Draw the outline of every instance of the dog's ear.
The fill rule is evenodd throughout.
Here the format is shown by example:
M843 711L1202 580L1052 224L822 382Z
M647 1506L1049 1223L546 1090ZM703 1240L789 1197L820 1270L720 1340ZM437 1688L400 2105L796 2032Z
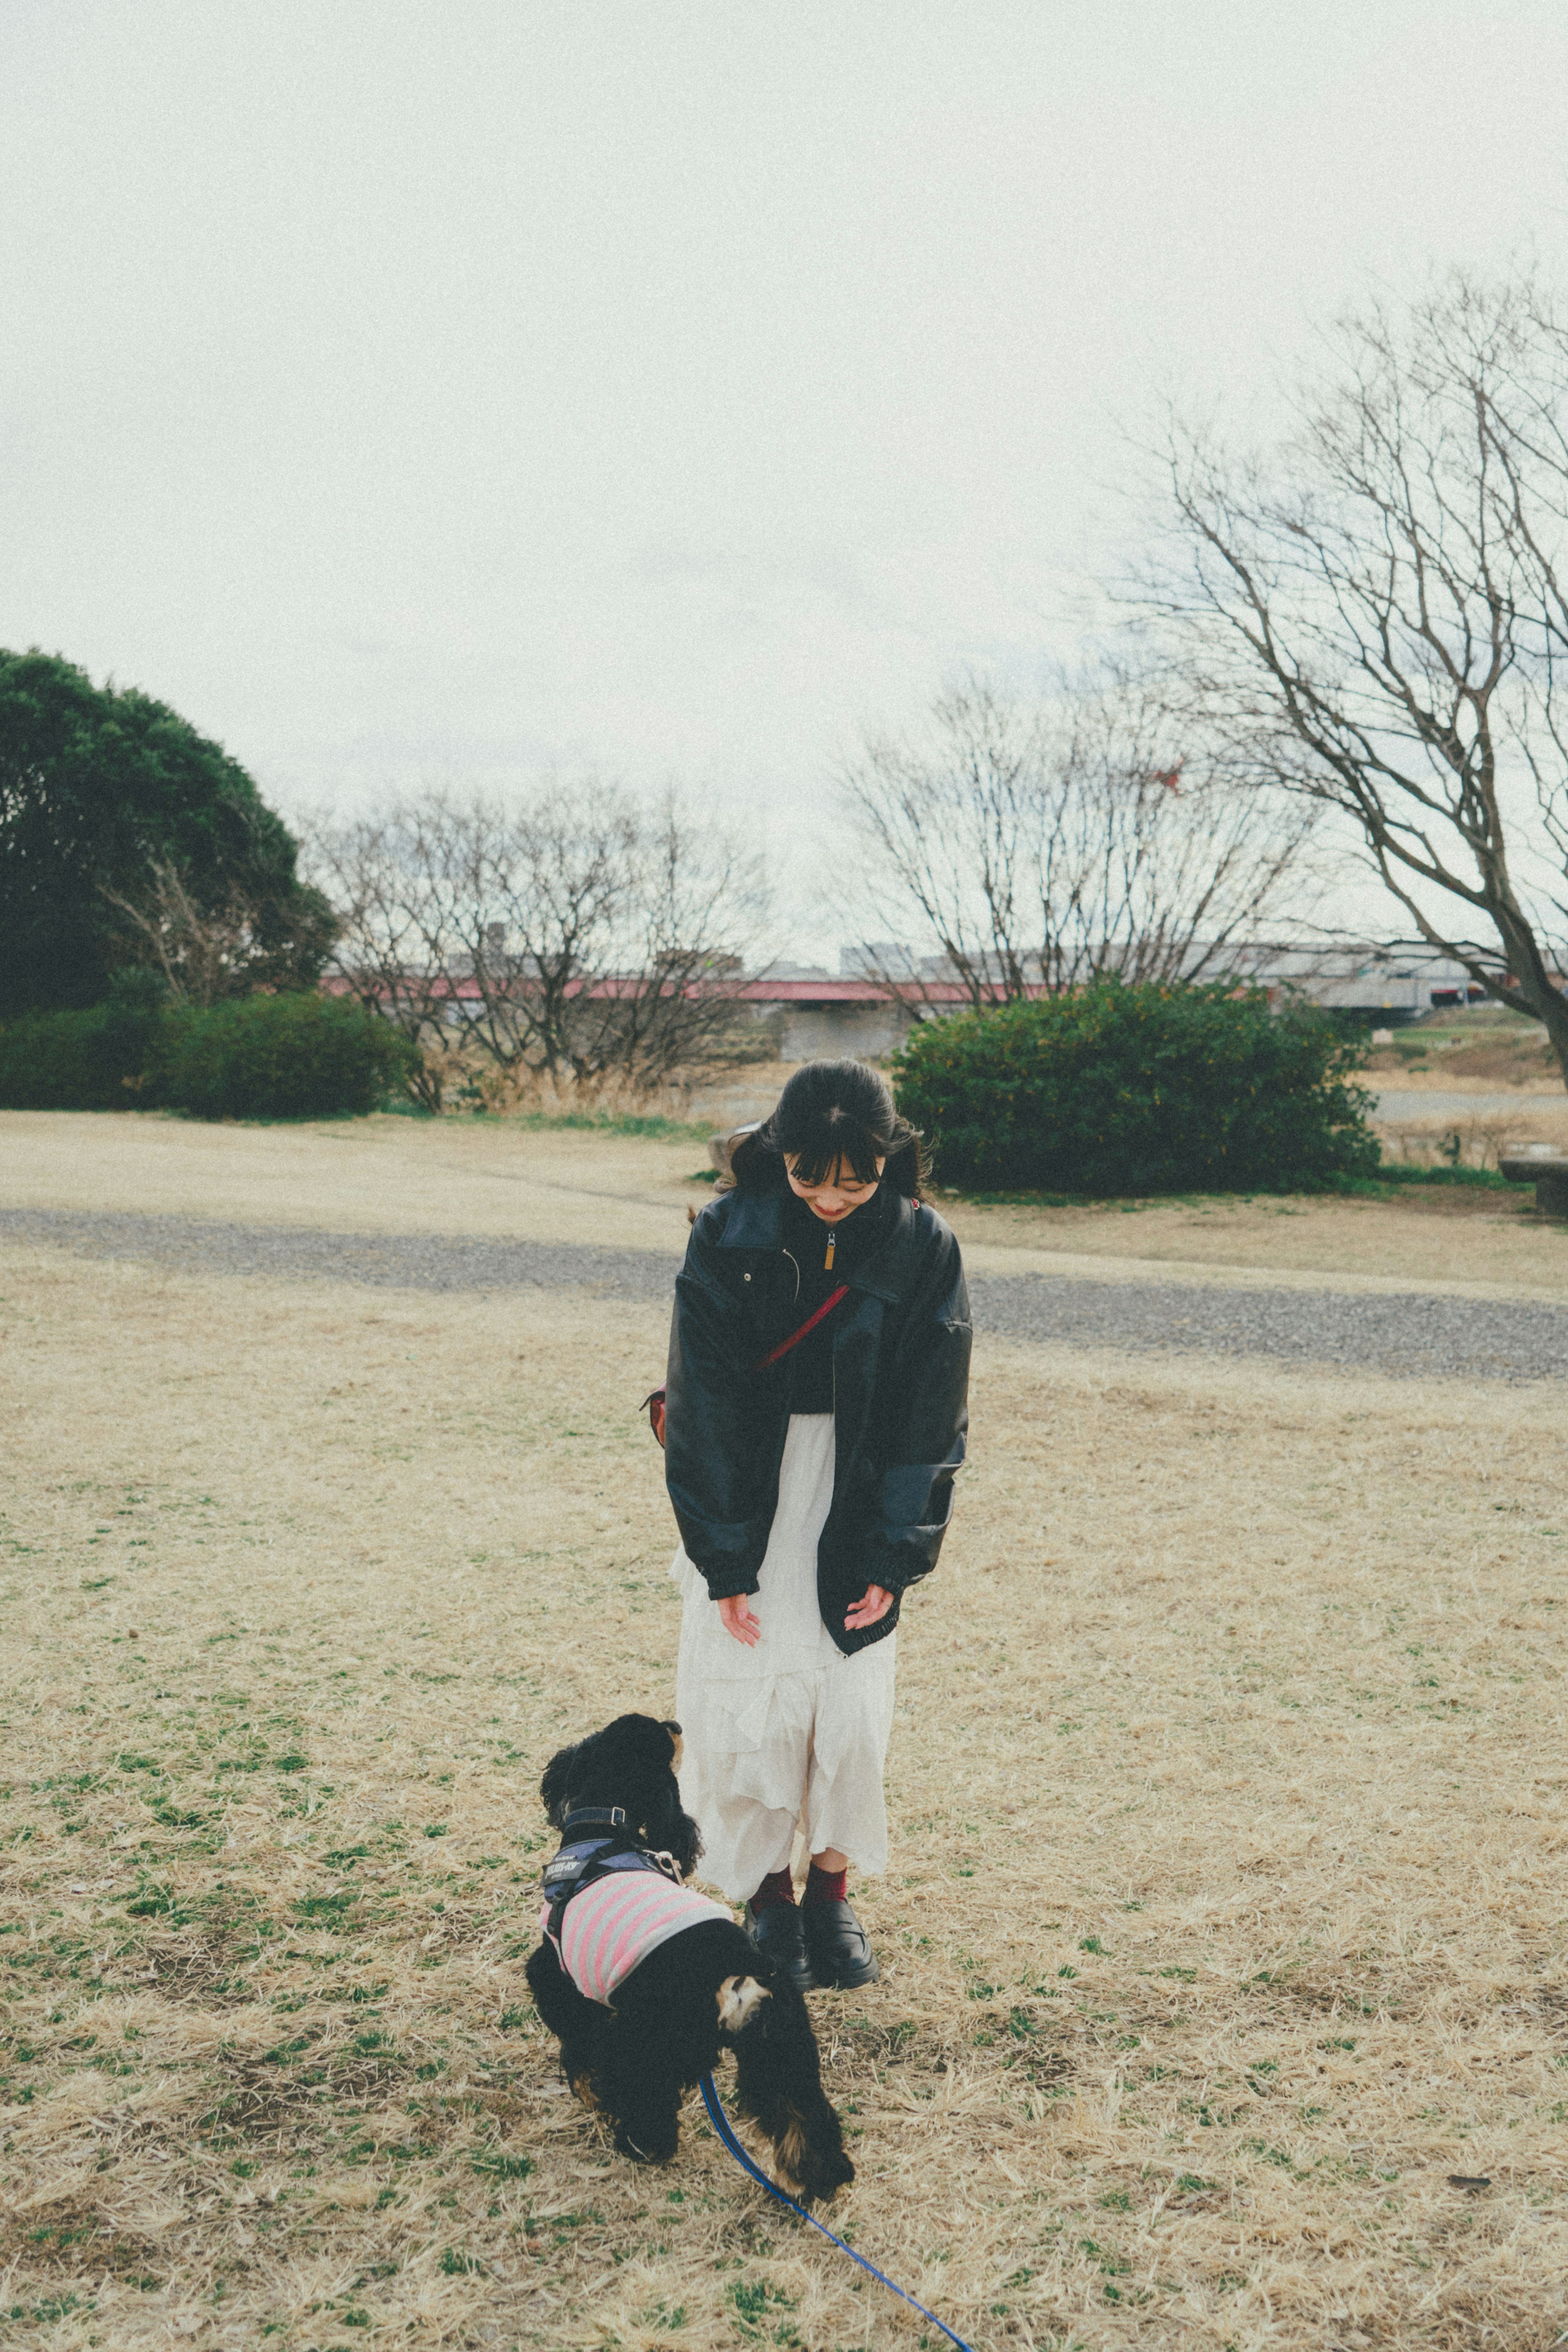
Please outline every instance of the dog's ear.
M674 1769L681 1750L680 1726L641 1714L632 1712L617 1718L598 1736L605 1763L612 1766L614 1777L626 1794L616 1799L630 1807L637 1801L636 1789L648 1786Z
M651 1776L643 1835L650 1845L672 1854L686 1877L690 1875L704 1848L696 1822L682 1808L676 1775L682 1759L683 1738L680 1723L668 1718L656 1726L666 1745Z
M609 1726L603 1737L616 1740L622 1753L634 1758L641 1768L656 1769L671 1760L678 1749L680 1725L640 1714L626 1714Z
M558 1751L548 1763L540 1785L540 1795L548 1819L552 1826L559 1829L570 1801L573 1764L580 1754L580 1746L573 1745Z
M683 1875L689 1877L703 1849L698 1825L682 1808L677 1786L672 1773L664 1776L650 1795L641 1832L649 1847L670 1853L680 1866Z

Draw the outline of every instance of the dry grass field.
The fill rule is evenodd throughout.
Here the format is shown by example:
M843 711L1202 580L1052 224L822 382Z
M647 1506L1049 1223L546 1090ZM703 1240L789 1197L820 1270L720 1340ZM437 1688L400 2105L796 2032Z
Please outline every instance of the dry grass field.
M708 1160L702 1130L655 1141L574 1129L526 1130L492 1119L427 1122L392 1117L274 1127L198 1126L159 1117L0 1113L0 1206L141 1213L356 1232L501 1235L681 1252L688 1207L710 1197L707 1182L692 1181ZM1538 1223L1529 1187L1511 1192L1412 1191L1403 1200L1235 1198L1036 1207L941 1202L977 1270L1054 1272L1079 1276L1437 1291L1568 1299L1568 1227ZM1568 1100L1549 1105L1568 1134Z
M1563 1073L1546 1041L1544 1025L1488 1003L1461 1009L1437 1010L1412 1025L1394 1032L1388 1044L1370 1049L1366 1064L1372 1079L1489 1088L1501 1087L1561 1092Z
M536 1780L551 1748L628 1705L669 1709L676 1618L658 1454L633 1409L662 1362L663 1316L580 1292L460 1297L203 1277L16 1244L0 1250L5 1475L0 1515L0 2343L29 2347L552 2346L878 2347L939 2339L744 2179L694 2117L667 2171L626 2165L564 2090L521 1983L544 1845ZM881 1986L812 2002L860 2177L830 2218L977 2347L1448 2347L1544 2352L1568 2331L1568 2011L1563 1621L1568 1615L1568 1435L1561 1393L1091 1354L985 1341L977 1349L971 1466L939 1576L908 1607L891 1772L892 1869L856 1891L884 1961ZM310 1129L193 1129L168 1120L0 1118L0 1202L680 1246L692 1146L391 1120ZM1372 1202L960 1214L977 1255L1148 1276L1568 1296L1568 1237L1489 1195L1463 1214Z

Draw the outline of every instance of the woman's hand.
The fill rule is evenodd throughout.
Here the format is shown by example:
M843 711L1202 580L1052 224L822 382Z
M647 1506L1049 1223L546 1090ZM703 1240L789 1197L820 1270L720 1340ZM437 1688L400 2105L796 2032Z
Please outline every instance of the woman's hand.
M724 1627L730 1635L747 1647L755 1646L761 1632L759 1622L749 1608L749 1596L737 1595L722 1599L716 1603Z
M894 1594L885 1589L872 1583L862 1599L846 1613L844 1622L847 1630L858 1631L880 1622L893 1605Z

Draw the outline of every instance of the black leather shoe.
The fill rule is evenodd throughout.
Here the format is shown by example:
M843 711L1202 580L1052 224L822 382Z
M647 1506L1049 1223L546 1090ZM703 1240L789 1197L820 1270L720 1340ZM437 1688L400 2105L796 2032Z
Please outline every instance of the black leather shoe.
M868 1937L847 1900L809 1903L801 1908L804 1949L816 1985L850 1990L880 1980L880 1969Z
M801 1911L793 1904L778 1903L768 1906L759 1916L747 1904L743 1926L755 1943L802 1996L815 1988L817 1981L808 1960L801 1925Z

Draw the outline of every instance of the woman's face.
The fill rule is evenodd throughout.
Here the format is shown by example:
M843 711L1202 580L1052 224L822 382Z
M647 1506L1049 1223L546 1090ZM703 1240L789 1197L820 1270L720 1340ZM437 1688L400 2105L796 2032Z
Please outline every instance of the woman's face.
M842 1220L873 1196L885 1167L885 1158L876 1159L876 1181L863 1181L841 1160L835 1162L820 1183L809 1184L799 1181L795 1173L799 1154L784 1154L789 1186L820 1220L832 1223Z

